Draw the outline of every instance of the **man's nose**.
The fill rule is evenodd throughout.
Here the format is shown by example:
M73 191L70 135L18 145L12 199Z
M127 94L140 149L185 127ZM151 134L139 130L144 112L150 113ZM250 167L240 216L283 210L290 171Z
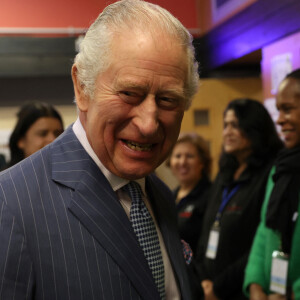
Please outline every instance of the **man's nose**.
M159 126L159 122L158 118L159 110L154 96L153 96L148 95L135 109L135 116L133 120L135 125L137 126L141 134L146 137L153 136L157 131Z

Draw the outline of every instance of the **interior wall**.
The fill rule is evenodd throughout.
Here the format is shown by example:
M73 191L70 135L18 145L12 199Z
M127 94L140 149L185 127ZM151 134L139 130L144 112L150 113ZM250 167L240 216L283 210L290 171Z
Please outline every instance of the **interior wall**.
M93 22L104 7L111 3L116 2L112 0L107 1L105 0L54 0L50 1L32 0L21 1L19 0L1 0L0 19L0 29L19 28L69 28L69 32L71 35L75 28L87 28ZM184 10L182 0L153 0L152 3L158 4L168 10L173 14L188 28L193 28L197 27L197 19L196 0L184 0Z
M217 26L226 21L243 10L250 5L259 0L230 0L224 1L223 5L217 7L217 0L197 0L198 18L198 22L201 34L199 35L204 35L213 29Z
M4 130L10 130L15 126L16 120L17 120L16 115L20 107L19 106L16 106L12 107L1 107L0 112L0 128ZM71 124L76 120L77 115L75 103L71 105L55 105L55 107L62 116L63 118L64 126L65 128Z
M197 133L205 138L209 142L213 161L212 178L214 178L218 170L218 161L221 149L222 143L223 117L223 112L227 104L232 100L236 98L247 97L255 99L261 102L263 99L261 77L254 78L223 79L205 79L201 80L200 86L199 90L194 99L191 108L186 112L182 122L181 133ZM173 188L177 185L177 181L172 174L169 168L163 165L157 169L158 175L166 182L169 187ZM208 109L209 115L209 125L196 126L194 123L194 110Z
M263 85L263 91L264 99L272 98L276 94L276 90L277 84L285 75L285 73L295 69L300 68L300 31L285 38L275 42L267 46L262 49L262 61L261 65Z

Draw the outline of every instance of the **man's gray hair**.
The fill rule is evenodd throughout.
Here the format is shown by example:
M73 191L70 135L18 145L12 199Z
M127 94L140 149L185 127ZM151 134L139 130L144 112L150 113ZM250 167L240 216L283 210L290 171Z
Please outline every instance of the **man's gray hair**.
M191 100L194 95L197 91L199 78L198 73L198 65L194 57L194 48L192 44L192 37L186 28L171 14L160 6L140 0L121 0L106 7L96 20L90 27L80 45L80 50L75 59L75 63L77 67L77 75L79 82L83 87L85 94L92 99L94 95L95 83L97 76L108 68L110 63L110 59L111 45L113 37L116 32L122 33L122 30L133 31L136 29L150 31L154 28L158 28L172 37L178 40L185 50L186 49L188 64L188 69L187 80L185 88L185 96L187 100L186 109L190 106Z

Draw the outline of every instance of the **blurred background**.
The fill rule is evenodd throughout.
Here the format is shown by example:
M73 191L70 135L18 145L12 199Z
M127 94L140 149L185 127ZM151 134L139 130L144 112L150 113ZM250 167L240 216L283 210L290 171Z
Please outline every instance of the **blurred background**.
M248 97L257 99L265 104L273 119L277 118L274 98L278 84L284 76L292 70L300 67L300 0L153 0L149 2L158 4L167 9L185 25L193 36L200 73L200 88L189 111L186 112L182 125L182 133L198 133L208 141L213 160L213 177L217 171L218 158L221 150L223 119L223 112L228 102L235 98ZM114 1L94 0L25 0L1 0L0 19L0 152L9 160L9 153L7 145L8 139L16 121L16 113L21 105L27 101L37 100L46 102L55 106L62 116L66 127L76 120L76 111L72 83L70 74L72 63L86 29L105 6ZM158 175L172 188L178 184L168 169L163 165L157 171Z

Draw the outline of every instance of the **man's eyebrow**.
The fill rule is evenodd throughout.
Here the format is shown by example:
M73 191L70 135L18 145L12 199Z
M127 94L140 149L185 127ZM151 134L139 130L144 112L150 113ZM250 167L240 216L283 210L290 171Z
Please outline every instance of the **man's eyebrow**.
M123 80L116 83L116 89L119 90L133 89L145 92L144 91L150 89L149 84L141 82L137 82L128 80ZM185 99L185 94L186 96L185 89L183 88L174 88L170 87L170 88L163 89L159 89L157 93L158 95L167 94L171 95L175 97Z
M169 88L171 89L166 89L164 90L159 92L158 94L169 94L175 97L180 98L185 98L185 93L184 89L178 88Z
M144 90L148 88L150 86L147 84L139 82L127 81L118 81L120 82L116 82L116 87L118 90L123 89L133 89Z

